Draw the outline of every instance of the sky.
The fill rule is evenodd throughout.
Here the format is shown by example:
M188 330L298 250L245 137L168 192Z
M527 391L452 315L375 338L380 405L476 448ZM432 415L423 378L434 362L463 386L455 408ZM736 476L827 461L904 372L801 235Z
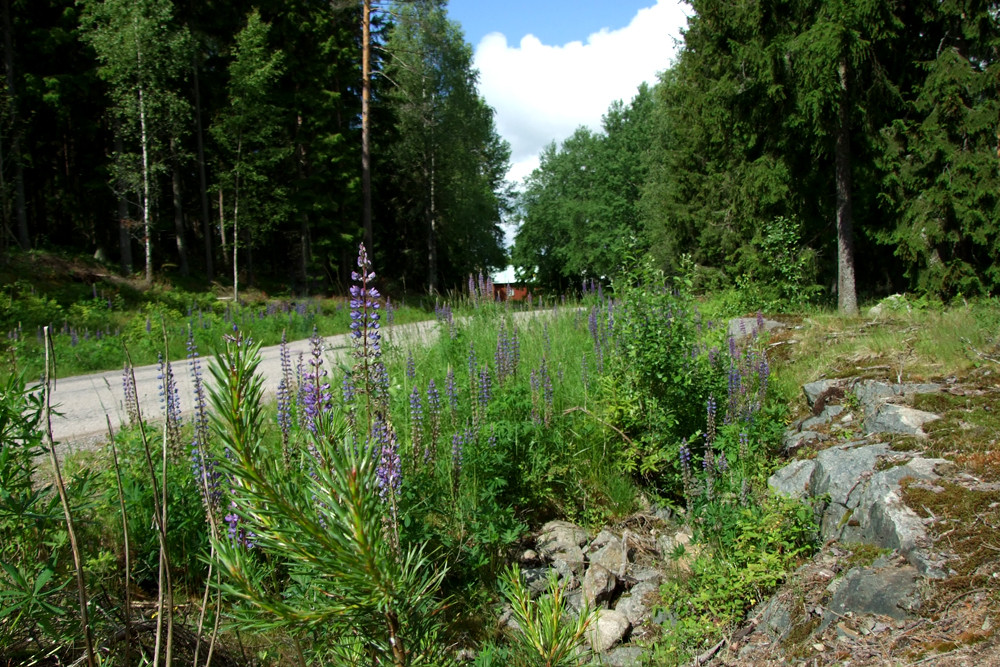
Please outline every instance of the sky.
M561 143L582 125L600 132L601 118L614 100L631 101L642 82L655 83L658 73L670 66L676 54L689 7L677 0L449 0L448 16L461 25L466 39L475 49L474 64L480 73L479 91L496 111L497 131L510 143L512 151L508 179L518 184L538 166L540 151L551 142Z

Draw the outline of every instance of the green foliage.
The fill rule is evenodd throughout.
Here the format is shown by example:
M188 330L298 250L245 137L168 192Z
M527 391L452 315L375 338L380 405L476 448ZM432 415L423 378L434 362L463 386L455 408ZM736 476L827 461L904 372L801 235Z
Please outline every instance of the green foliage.
M34 388L27 388L21 377L11 376L0 387L0 659L27 663L45 653L51 645L60 646L77 638L78 626L72 590L66 591L73 575L67 535L58 498L51 486L39 483L35 458L42 454L40 423L43 407L41 394ZM78 511L90 492L85 478L68 480L67 490L71 505Z
M472 47L465 41L459 26L447 17L445 2L427 0L419 2L395 2L392 6L393 21L383 48L388 55L384 79L391 84L383 97L392 125L376 143L383 156L384 169L375 172L376 186L381 182L392 197L386 198L387 238L399 239L400 243L386 243L379 249L385 266L396 266L395 273L406 284L424 285L431 294L460 283L470 272L499 269L506 265L500 221L508 206L505 179L511 148L497 133L492 110L477 90L478 73L472 66Z
M813 509L800 503L781 498L771 497L746 507L721 508L729 528L708 542L711 548L697 551L696 555L680 554L690 565L690 576L671 578L661 589L663 609L670 619L665 625L656 649L657 664L679 665L687 661L698 648L713 643L742 619L747 610L766 598L783 580L786 574L811 553L815 545L816 528Z
M151 480L140 428L145 428L145 437L152 448L159 449L163 434L163 427L135 426L118 432L116 438L122 487L129 526L132 570L130 575L134 583L144 589L155 589L157 585L160 546L154 512L154 494L158 493L162 470L162 457L154 456L152 461L156 484ZM193 590L202 583L206 571L204 560L208 552L209 537L206 531L205 514L198 483L186 458L172 457L167 462L167 478L168 550L175 586L184 585ZM108 539L120 549L125 549L120 542L122 520L114 469L102 470L98 486L104 490L100 512Z
M560 145L551 144L542 152L540 165L529 177L520 200L520 224L513 253L513 263L542 286L563 291L578 286L583 279L604 278L616 275L622 270L622 255L642 236L638 205L640 185L646 180L647 167L643 159L649 140L653 93L643 84L629 106L614 103L603 119L603 134L581 127Z
M815 252L802 244L802 225L798 220L779 216L757 230L749 244L744 247L740 263L744 273L737 277L734 295L737 301L735 310L739 312L756 311L772 312L780 309L799 308L814 301L822 290L816 283L817 271Z
M395 535L393 509L380 497L375 455L364 438L351 437L341 413L319 413L308 453L303 452L300 466L287 466L281 457L262 455L262 380L256 373L260 348L239 336L230 340L210 369L217 383L211 392L216 432L231 458L219 458L219 467L232 486L230 508L231 535L213 541L226 575L225 590L248 605L241 617L242 627L262 629L281 627L314 636L316 655L328 664L437 664L443 648L436 640L442 605L436 594L445 570L434 567L422 548L400 546ZM278 565L288 577L276 586L267 572Z
M559 584L557 575L551 570L547 591L534 601L523 581L519 567L515 564L506 568L501 577L501 584L503 595L511 607L513 619L517 622L517 629L511 633L513 638L509 658L512 664L525 667L540 665L551 667L579 665L586 656L583 646L584 636L593 619L593 615L585 605L573 619L565 600L565 588Z
M210 131L221 149L224 167L221 171L219 187L229 202L226 220L233 227L234 245L259 245L267 232L282 225L291 214L287 204L288 192L280 175L293 148L282 132L282 110L275 102L276 81L282 76L284 57L282 52L273 50L268 45L269 26L255 9L248 14L245 25L236 36L227 89L230 105L214 120Z
M615 301L609 323L613 337L613 354L609 355L608 370L602 379L608 416L630 438L621 453L625 470L663 484L668 494L679 491L678 448L682 440L703 428L705 399L721 384L721 372L706 350L701 350L698 335L699 319L685 281L667 284L663 274L646 262L633 273L614 282Z

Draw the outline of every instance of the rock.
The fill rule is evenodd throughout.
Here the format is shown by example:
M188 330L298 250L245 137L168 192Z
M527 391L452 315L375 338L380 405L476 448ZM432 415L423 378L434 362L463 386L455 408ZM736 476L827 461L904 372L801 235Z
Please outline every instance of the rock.
M581 547L588 541L588 534L585 529L569 522L556 520L545 523L536 541L536 548L539 554L546 560L552 560L559 558L569 563L585 561Z
M599 652L606 652L623 639L631 627L625 615L615 610L601 609L596 612L595 616L586 632L587 639L593 649Z
M797 499L802 499L808 496L810 492L810 484L816 465L816 460L798 460L790 463L777 471L768 478L768 486L776 493Z
M870 413L866 413L865 428L870 433L894 433L921 436L926 435L921 426L931 421L939 419L939 415L900 405L886 403L880 406Z
M931 558L923 549L927 540L924 524L920 517L901 500L899 481L905 478L928 480L938 479L935 468L946 461L942 459L915 458L904 464L875 473L859 499L856 511L860 528L858 538L862 541L898 551L923 575L939 578L945 575L941 562Z
M632 578L636 580L637 584L640 583L647 582L652 584L657 587L662 583L663 577L663 573L657 569L651 568L640 567L634 569L631 573Z
M587 550L590 551L594 551L604 546L614 540L618 540L618 537L613 533L603 528L593 540L591 540Z
M540 559L538 553L531 549L527 549L520 555L519 559L520 563L527 565L532 565L538 563Z
M853 443L847 443L820 451L815 460L816 467L812 475L809 492L812 496L829 495L829 501L824 509L821 525L821 534L823 539L840 538L842 525L845 515L857 505L857 501L864 489L863 482L874 470L878 457L888 452L888 445L884 444L857 446Z
M627 645L614 648L603 656L597 664L607 667L634 667L640 665L645 664L648 657L646 650L641 647L633 645Z
M802 422L800 428L805 431L824 425L829 424L833 418L841 414L845 408L841 405L827 405L819 415L809 418Z
M619 576L623 576L627 562L627 555L625 552L625 548L621 540L612 535L604 545L589 555L589 559L590 563L600 565Z
M879 317L885 312L911 312L911 307L905 295L897 293L883 299L877 304L868 310L869 317L875 318Z
M787 432L783 439L783 449L786 454L794 453L797 449L807 443L819 440L821 437L819 433L809 430L798 432Z
M592 564L584 575L582 588L585 600L590 608L595 608L611 600L617 587L618 581L614 574L599 564Z
M554 559L550 567L558 573L558 579L560 584L570 589L575 588L580 584L576 577L583 575L585 565L582 561L578 561L570 563L561 559Z
M536 598L546 591L548 587L549 568L542 567L540 568L526 568L522 570L522 575L526 587L532 598Z
M758 628L763 630L771 641L778 642L783 639L791 628L791 612L794 601L785 596L774 595L766 604L761 614L761 618Z
M834 387L842 387L847 382L842 379L825 379L803 384L803 390L810 408L814 406L819 397Z
M656 603L659 593L658 585L650 582L642 582L637 584L626 594L620 597L614 609L626 615L632 627L640 625L648 619L651 606Z
M727 332L729 336L738 341L749 336L757 334L761 331L770 331L775 329L785 327L782 323L772 320L760 318L734 318L729 321Z
M820 626L820 631L824 630L832 622L850 613L856 615L871 613L902 619L912 615L920 606L918 587L919 575L914 567L907 565L902 567L874 568L853 568L845 574L830 603Z
M656 547L662 558L668 558L673 554L678 545L673 535L658 535L655 541Z

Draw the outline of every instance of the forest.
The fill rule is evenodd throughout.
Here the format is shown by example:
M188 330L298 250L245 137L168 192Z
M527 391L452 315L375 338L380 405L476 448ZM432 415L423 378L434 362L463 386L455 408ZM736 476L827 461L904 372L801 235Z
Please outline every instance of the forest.
M827 299L854 313L858 293L868 297L913 290L947 298L995 293L999 284L1000 34L996 2L785 1L736 3L694 0L682 50L654 86L641 89L630 103L612 105L599 132L582 128L561 144L547 147L540 168L527 179L519 210L521 222L513 254L515 263L544 284L563 287L614 273L625 251L649 252L663 268L676 272L686 260L696 265L702 289L738 287L756 307L788 300Z
M863 296L915 289L945 297L993 293L997 286L1000 125L997 5L989 2L777 1L735 4L695 0L676 62L664 63L660 81L609 107L600 132L584 128L544 151L541 167L522 184L504 182L510 149L496 131L492 110L478 92L471 48L440 0L401 2L242 2L10 0L3 4L5 91L1 130L4 248L61 248L99 256L129 272L195 274L204 282L277 280L297 293L345 288L356 242L363 239L395 290L432 293L458 287L467 274L506 266L501 221L519 225L512 259L525 279L556 290L616 273L625 254L649 252L669 272L690 260L705 288L739 286L768 298L836 299L849 310Z
M505 266L499 221L508 204L505 175L509 150L494 128L492 111L477 92L470 48L440 2L387 3L283 1L245 2L14 0L3 3L5 83L2 131L3 248L60 249L97 255L128 273L194 275L206 286L212 282L275 280L299 294L337 288L344 293L358 242L363 239L394 272L386 276L402 289L435 291L471 272Z

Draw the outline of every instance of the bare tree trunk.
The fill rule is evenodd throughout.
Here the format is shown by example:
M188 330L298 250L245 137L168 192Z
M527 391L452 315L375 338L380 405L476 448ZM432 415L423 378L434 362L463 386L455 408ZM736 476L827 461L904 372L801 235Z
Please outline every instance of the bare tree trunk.
M12 28L10 14L10 0L3 0L2 7L5 70L9 110L9 120L11 131L11 145L10 154L14 169L15 213L17 224L17 237L19 245L24 249L30 248L31 243L28 231L23 170L21 151L21 130L18 116L14 69L14 57L12 39Z
M181 275L185 277L189 275L189 270L184 228L184 218L181 186L181 175L179 159L176 149L176 140L172 138L170 142L173 161L172 170L172 193L174 212L174 220L177 250L179 257L179 267Z
M841 313L847 315L856 315L858 310L855 283L853 239L851 164L849 112L848 64L844 56L839 65L839 75L841 91L838 114L838 124L835 153L837 202L838 264L838 308Z
M363 72L362 93L362 181L364 244L369 253L374 256L371 192L370 149L370 121L369 112L371 89L370 36L371 8L371 0L363 0L362 15L362 68Z
M233 223L232 250L233 264L233 295L234 303L238 303L238 247L239 243L238 222L239 196L239 175L238 166L240 163L242 141L239 139L237 145L237 156L236 160L237 168L234 180L234 200Z
M429 183L429 194L430 200L426 211L428 231L427 241L428 245L428 291L432 296L438 292L437 277L438 271L436 235L437 231L435 200L435 161L433 153L429 159L430 164L428 177Z
M220 186L218 194L219 228L223 261L228 269L229 263L229 258L227 246L227 240L225 231L224 212L224 202L223 191Z
M138 92L139 111L141 135L142 165L142 175L143 187L142 206L145 252L145 284L148 286L152 284L153 274L153 267L151 233L151 210L150 195L151 191L149 179L149 159L147 125L144 103L143 89L140 85Z
M212 246L212 240L205 160L200 100L199 68L196 61L193 67L193 78L196 126L197 154L200 184L201 222L203 236L206 274L208 281L212 281L214 274L214 270Z
M120 258L121 271L126 275L131 275L134 269L132 252L131 223L127 194L128 187L124 179L120 179L117 184L118 206L118 223ZM116 154L120 155L124 150L124 144L121 131L121 120L117 117L114 122L114 149Z

